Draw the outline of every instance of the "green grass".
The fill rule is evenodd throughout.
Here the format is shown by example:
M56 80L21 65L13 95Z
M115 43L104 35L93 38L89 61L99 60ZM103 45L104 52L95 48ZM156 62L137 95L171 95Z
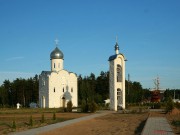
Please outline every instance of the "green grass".
M0 114L18 114L33 113L47 113L58 112L61 110L58 108L52 108L48 109L50 108L46 109L38 108L33 109L27 108L16 109L14 108L15 109L9 108L2 108L4 109L0 109Z
M10 132L17 131L20 129L28 129L35 128L47 125L65 121L68 120L73 119L75 118L69 117L68 119L67 115L68 117L67 113L65 118L62 116L58 114L63 112L62 111L61 108L44 109L38 108L35 109L25 108L18 109L14 108L2 108L4 109L0 109L0 130L1 128L0 134L7 134ZM56 115L56 119L52 119L54 114ZM77 112L73 113L76 114ZM14 119L14 124L13 122Z
M172 126L173 125L177 127L180 127L180 120L173 120L172 122Z

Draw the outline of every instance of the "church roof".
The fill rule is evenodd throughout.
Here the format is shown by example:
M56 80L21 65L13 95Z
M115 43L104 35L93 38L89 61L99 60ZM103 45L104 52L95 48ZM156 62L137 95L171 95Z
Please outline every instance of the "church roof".
M123 54L122 53L118 53L120 54L117 54L110 56L108 61L111 61L117 58L118 55L121 55L125 58Z
M64 56L61 50L60 51L58 47L57 47L51 52L50 57L50 59L64 59Z

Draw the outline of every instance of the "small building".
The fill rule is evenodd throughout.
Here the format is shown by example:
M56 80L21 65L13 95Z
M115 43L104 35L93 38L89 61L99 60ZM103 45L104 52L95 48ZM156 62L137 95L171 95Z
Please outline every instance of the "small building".
M66 107L68 101L72 101L73 106L76 107L78 106L77 87L77 76L75 73L69 72L68 71L64 69L64 55L62 51L57 47L57 42L56 44L56 48L52 51L50 55L51 67L51 71L42 71L42 72L39 76L39 104L40 108L53 108Z

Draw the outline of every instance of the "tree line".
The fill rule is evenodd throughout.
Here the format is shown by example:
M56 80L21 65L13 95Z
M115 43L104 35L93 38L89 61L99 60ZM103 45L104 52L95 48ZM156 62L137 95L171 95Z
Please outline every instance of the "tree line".
M39 80L38 75L35 75L34 77L26 79L18 78L15 80L11 82L9 80L5 80L1 86L0 87L0 106L3 107L15 107L17 103L21 104L25 107L29 107L29 104L32 102L38 103L39 97ZM105 100L109 98L109 72L107 72L101 71L99 75L97 77L92 73L88 76L81 77L83 76L81 75L78 76L78 104L81 105L83 101L84 102L88 103L90 102L94 102L99 104L103 104ZM126 94L126 103L141 103L139 102L145 101L149 99L151 95L151 92L147 89L143 89L141 83L139 82L133 81L135 82L125 80ZM173 91L169 90L166 90L164 94L165 97L169 97L169 96L173 97ZM176 95L180 95L180 90L176 91Z
M12 82L8 81L10 80L5 80L1 86L0 87L0 106L3 107L15 107L17 103L19 103L25 107L28 107L31 102L35 102L36 103L38 102L39 90L39 82L38 75L36 75L32 78L25 79L19 78L16 79Z

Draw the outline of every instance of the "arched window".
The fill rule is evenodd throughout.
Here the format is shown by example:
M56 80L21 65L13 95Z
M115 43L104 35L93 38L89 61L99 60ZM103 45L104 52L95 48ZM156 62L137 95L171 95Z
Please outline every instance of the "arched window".
M64 89L63 87L63 91L64 93Z
M54 91L55 93L55 89L54 87Z
M71 92L73 92L73 88L71 88Z
M117 82L122 82L122 69L121 65L118 64L117 67Z
M55 62L54 64L54 69L55 67Z

